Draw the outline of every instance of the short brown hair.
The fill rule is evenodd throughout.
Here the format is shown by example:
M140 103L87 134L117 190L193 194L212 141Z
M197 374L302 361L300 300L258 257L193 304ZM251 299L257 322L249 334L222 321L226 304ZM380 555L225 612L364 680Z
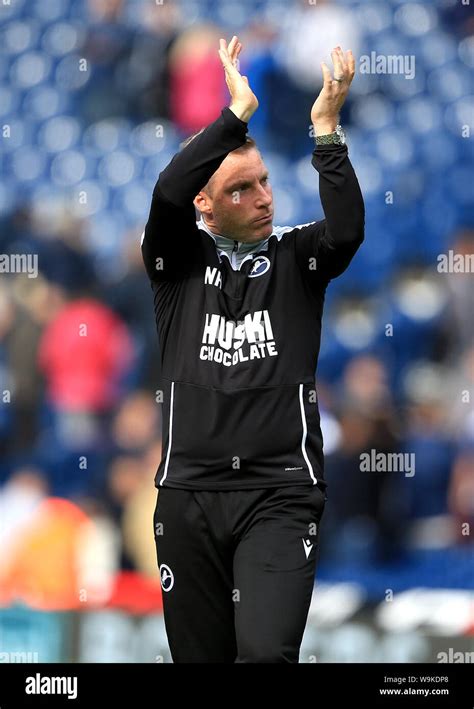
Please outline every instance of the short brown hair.
M245 143L237 148L236 151L247 150L251 148L258 149L256 142L251 136L247 135ZM198 136L204 132L205 128L202 128L201 130L195 133L187 138L181 143L179 147L181 151L186 147Z

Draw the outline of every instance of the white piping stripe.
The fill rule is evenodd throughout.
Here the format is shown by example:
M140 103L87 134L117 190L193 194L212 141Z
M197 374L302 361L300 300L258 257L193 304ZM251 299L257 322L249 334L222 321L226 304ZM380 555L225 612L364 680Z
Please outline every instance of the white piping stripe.
M296 229L300 229L317 224L314 221L309 223L292 226L275 226L272 235L275 235L277 238L279 242L285 234L293 231Z
M170 455L172 443L172 435L173 415L174 393L174 380L171 384L170 409L169 419L168 434L168 447L165 465L165 470L159 485L162 485L167 475Z
M252 258L252 259L256 257L256 254L250 254L246 255L240 264L236 269L232 264L231 258L228 253L222 250L220 250L218 255L221 256L226 256L230 262L231 266L234 271L237 270L240 271L242 266L248 259Z
M303 399L303 384L299 384L299 395L301 415L302 420L303 432L302 441L301 446L303 455L309 470L310 475L314 485L317 484L317 480L314 475L312 466L310 462L307 454L305 445L306 443L307 430L306 419L304 408Z

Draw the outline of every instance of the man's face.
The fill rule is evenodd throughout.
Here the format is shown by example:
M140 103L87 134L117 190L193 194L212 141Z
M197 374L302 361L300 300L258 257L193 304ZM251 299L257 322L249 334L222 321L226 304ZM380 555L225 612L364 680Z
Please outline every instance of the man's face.
M199 210L204 214L206 222L211 229L226 237L249 243L261 241L271 235L273 228L273 198L267 170L257 149L252 148L238 153L230 153L213 176L210 185L210 192L201 192L195 202Z

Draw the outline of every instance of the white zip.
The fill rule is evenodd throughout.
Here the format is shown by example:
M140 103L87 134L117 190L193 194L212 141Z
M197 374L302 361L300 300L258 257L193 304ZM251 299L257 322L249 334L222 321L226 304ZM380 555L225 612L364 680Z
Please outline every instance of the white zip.
M235 268L237 265L236 259L235 256L238 251L239 245L238 241L234 241L234 245L231 254L231 262L233 267Z

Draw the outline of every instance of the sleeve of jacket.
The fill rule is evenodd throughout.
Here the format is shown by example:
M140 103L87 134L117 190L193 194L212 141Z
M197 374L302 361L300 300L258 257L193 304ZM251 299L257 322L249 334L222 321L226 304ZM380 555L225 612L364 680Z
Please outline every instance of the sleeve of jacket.
M320 198L326 219L303 227L296 232L295 243L296 259L303 274L311 282L322 284L342 274L349 264L364 238L365 209L362 195L357 178L348 156L347 145L325 145L316 147L313 153L312 164L319 173Z
M166 168L161 172L154 188L149 217L142 238L141 248L146 269L150 280L176 279L185 275L197 258L200 242L196 221L196 213L193 203L194 198L209 180L228 154L245 143L248 124L238 119L230 109L225 107L216 121L210 125L173 158Z

